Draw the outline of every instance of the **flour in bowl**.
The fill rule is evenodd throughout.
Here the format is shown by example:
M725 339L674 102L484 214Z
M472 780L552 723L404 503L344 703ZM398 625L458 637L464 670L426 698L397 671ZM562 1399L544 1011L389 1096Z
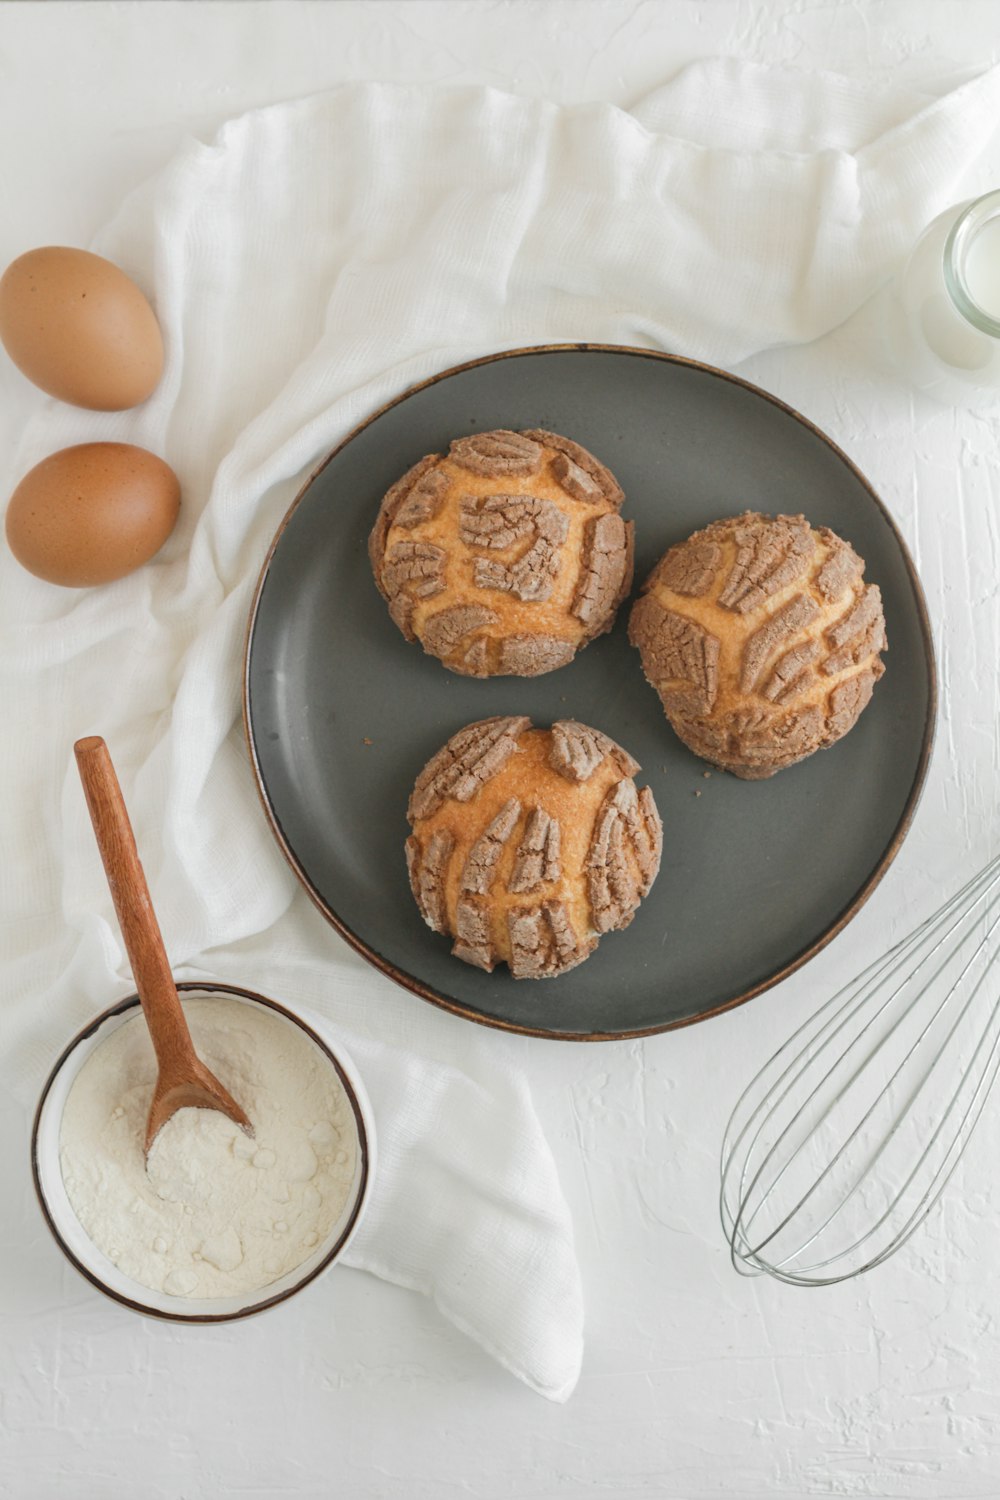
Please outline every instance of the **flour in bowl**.
M155 1057L145 1022L139 1013L119 1027L86 1059L68 1095L61 1124L60 1162L68 1197L88 1236L122 1271L146 1287L186 1298L224 1297L257 1292L305 1262L329 1236L344 1208L354 1180L357 1151L356 1124L350 1101L330 1060L301 1029L263 1007L216 997L184 1000L184 1009L198 1053L246 1111L255 1129L252 1138L218 1111L188 1108L179 1111L158 1133L146 1164L143 1149L146 1120L156 1075Z

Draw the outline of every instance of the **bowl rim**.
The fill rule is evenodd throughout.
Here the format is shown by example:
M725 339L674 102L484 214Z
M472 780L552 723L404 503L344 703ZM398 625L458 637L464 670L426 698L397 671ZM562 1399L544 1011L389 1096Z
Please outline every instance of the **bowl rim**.
M233 995L276 1012L299 1027L330 1060L349 1099L358 1134L360 1173L353 1207L339 1235L324 1257L295 1284L231 1312L193 1313L168 1311L150 1306L111 1287L92 1268L86 1265L66 1242L50 1210L39 1161L39 1131L46 1102L60 1072L73 1052L111 1019L141 1005L137 992L126 996L94 1017L66 1044L50 1070L40 1094L32 1124L30 1153L32 1182L44 1220L61 1251L81 1275L108 1298L140 1314L171 1323L204 1324L235 1321L258 1314L289 1299L320 1276L336 1260L355 1231L371 1189L373 1148L358 1089L332 1049L305 1019L281 1003L245 987L214 981L177 981L178 994Z

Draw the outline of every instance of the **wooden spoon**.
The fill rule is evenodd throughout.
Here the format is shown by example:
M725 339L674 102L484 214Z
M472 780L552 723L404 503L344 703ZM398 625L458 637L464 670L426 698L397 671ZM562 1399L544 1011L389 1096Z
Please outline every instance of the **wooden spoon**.
M251 1134L253 1129L245 1112L197 1056L174 982L117 776L104 740L95 736L79 740L74 748L87 803L142 1007L158 1062L158 1077L148 1115L144 1148L147 1157L156 1134L177 1110L186 1107L217 1109Z

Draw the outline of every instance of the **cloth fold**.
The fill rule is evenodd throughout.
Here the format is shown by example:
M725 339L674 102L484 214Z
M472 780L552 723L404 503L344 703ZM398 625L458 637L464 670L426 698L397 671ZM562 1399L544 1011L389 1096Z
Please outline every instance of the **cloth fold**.
M272 534L308 469L373 409L427 375L490 350L560 341L638 343L730 366L769 344L813 339L846 317L890 276L925 223L960 194L1000 121L1000 70L994 68L947 91L866 89L849 80L719 60L692 65L629 113L603 104L564 107L481 88L440 89L361 84L256 111L227 123L210 143L188 141L160 174L133 193L93 244L151 292L164 332L168 359L161 387L141 409L116 415L78 411L44 398L8 466L8 491L31 464L71 442L132 441L163 455L180 476L184 501L178 529L151 565L111 586L79 593L46 586L0 557L0 667L8 725L0 750L5 848L1 1031L3 1080L28 1100L64 1039L127 986L127 969L73 766L72 741L100 732L113 750L175 967L252 984L263 965L278 999L296 994L338 1027L346 1027L377 1106L383 1153L374 1211L354 1251L355 1263L431 1295L446 1315L543 1394L564 1399L580 1371L582 1299L569 1219L550 1154L516 1067L519 1043L440 1015L366 970L299 893L261 817L239 726L240 652L253 586Z
M373 1107L382 1127L378 1140L379 1164L371 1203L343 1262L430 1297L454 1325L478 1341L492 1356L541 1394L563 1402L576 1384L583 1349L582 1300L567 1207L523 1078L482 1055L461 1067L431 1065L413 1053L349 1033L314 1013L305 1013L319 1031L346 1048L369 1083ZM397 1250L402 1225L406 1223L409 1244L405 1261Z

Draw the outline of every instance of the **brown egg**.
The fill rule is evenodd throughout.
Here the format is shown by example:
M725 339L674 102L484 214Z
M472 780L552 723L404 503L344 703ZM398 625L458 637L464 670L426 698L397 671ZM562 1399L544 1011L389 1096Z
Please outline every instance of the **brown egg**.
M67 247L42 247L23 254L8 267L0 281L0 340L19 369L42 390L68 403L95 410L123 410L145 401L158 384L163 369L163 345L159 326L149 302L132 280L110 261L86 251Z
M180 489L176 475L162 459L139 447L120 443L95 443L73 446L50 455L25 475L12 495L6 517L7 540L14 555L27 570L50 582L72 587L88 587L121 578L152 558L171 533L179 513Z

